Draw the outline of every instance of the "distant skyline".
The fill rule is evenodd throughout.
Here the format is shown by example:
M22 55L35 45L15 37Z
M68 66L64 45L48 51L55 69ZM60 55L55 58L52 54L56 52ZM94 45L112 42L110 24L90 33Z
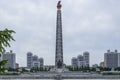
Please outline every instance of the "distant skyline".
M66 0L62 0L62 15L63 37L63 44L64 62L66 65L71 64L71 58L83 53L83 52L88 51L90 54L90 63L91 65L96 63L98 64L102 61L104 60L104 53L109 49L113 52L116 48L120 53L120 26L119 28L120 22L120 15L119 17L120 12L119 7L120 9L120 1L118 0ZM57 9L56 7L58 0L49 0L51 1L45 0L2 0L0 3L0 29L6 29L4 28L13 29L17 33L13 35L16 41L15 42L11 42L11 47L6 49L7 53L9 50L13 50L14 53L16 53L16 62L20 64L20 66L25 66L27 65L26 56L27 52L32 52L32 53L44 58L44 63L50 65L54 65L55 63L55 47L56 25L56 21Z

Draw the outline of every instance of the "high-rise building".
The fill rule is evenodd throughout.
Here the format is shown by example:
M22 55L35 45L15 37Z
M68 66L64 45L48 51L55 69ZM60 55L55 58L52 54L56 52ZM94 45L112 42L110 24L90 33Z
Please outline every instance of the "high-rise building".
M56 27L56 47L55 60L55 67L60 68L64 67L63 66L63 47L62 34L62 23L61 10L62 5L60 4L61 2L60 0L57 5L57 20L56 24L57 22Z
M39 56L36 55L32 56L33 61L32 59L33 63L34 61L38 61L38 57Z
M83 55L84 61L84 65L87 67L89 67L89 52L84 52Z
M104 58L105 66L106 67L114 68L119 66L119 56L120 52L119 54L117 51L116 49L115 52L110 52L112 51L108 50L107 53L104 54Z
M82 55L78 55L77 60L78 58L78 67L84 67L85 65L84 57Z
M118 53L118 67L120 67L120 53Z
M44 66L44 62L43 58L40 58L36 55L34 55L30 52L28 52L27 55L27 67L30 68L34 68L32 67L37 68L39 68Z
M33 67L36 68L40 68L40 62L38 61L33 61Z
M32 57L33 59L33 54L30 52L28 52L27 55L27 66L28 68L32 68L33 61Z
M71 61L72 67L77 67L78 65L78 59L75 57L73 57Z
M15 69L16 68L15 63L16 65L16 60L15 53L12 52L12 50L9 52L7 52L2 55L2 59L4 60L8 60L5 66L7 68L11 68Z
M77 58L75 57L72 58L71 63L73 67L77 67L75 66L80 67L89 67L89 61L90 57L89 59L90 55L89 52L84 52L83 55L78 55Z
M32 57L33 61L32 59L33 63L32 61L32 67L37 68L41 67L40 66L40 62L38 61L38 57L39 56L35 55Z
M44 63L44 62L43 58L39 58L40 66L41 67L43 67Z

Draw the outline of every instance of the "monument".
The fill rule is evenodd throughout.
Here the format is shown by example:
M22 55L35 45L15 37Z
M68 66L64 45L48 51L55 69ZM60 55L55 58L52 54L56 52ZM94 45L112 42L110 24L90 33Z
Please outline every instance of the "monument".
M59 1L57 5L57 18L56 22L57 20L56 25L56 45L55 58L55 68L50 70L57 72L61 72L68 71L68 69L66 69L64 64L63 61L63 46L62 33L62 21L61 10L62 4L61 6L61 1Z
M58 68L62 68L63 66L63 48L62 35L62 25L61 12L61 6L60 2L62 1L59 1L57 5L57 16L56 29L56 46L55 59L55 66Z

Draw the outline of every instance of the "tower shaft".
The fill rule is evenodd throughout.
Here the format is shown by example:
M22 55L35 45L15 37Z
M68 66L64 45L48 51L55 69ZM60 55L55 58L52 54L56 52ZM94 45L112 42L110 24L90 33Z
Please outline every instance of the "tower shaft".
M56 29L56 51L55 62L55 66L58 68L62 68L63 66L63 47L62 34L62 23L61 12L61 8L60 1L57 6L58 10L57 11L57 16Z

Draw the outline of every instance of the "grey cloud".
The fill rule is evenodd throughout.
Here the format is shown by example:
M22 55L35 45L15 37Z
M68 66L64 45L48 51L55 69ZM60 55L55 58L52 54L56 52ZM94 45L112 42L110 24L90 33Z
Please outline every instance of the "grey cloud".
M119 12L120 4L119 6L120 1L118 0L74 0L76 1L70 0L66 0L62 1L62 19L63 23L64 51L64 59L66 64L70 64L70 60L73 56L77 56L79 54L83 54L81 53L88 50L91 54L91 64L96 63L98 63L103 60L103 57L104 53L107 49L111 49L112 50L116 49L120 50L119 42L120 40L119 35L120 37L120 30L119 26L120 16L119 18L120 10ZM14 35L16 42L11 42L11 48L7 48L7 50L13 49L17 56L17 62L22 66L26 66L26 54L29 50L30 51L37 55L44 58L45 60L45 64L54 64L55 50L55 40L56 20L56 7L57 1L39 0L2 0L0 3L0 16L1 14L0 21L0 25L1 29L7 28L15 30L17 32ZM95 56L100 56L96 58L99 60L95 60Z

